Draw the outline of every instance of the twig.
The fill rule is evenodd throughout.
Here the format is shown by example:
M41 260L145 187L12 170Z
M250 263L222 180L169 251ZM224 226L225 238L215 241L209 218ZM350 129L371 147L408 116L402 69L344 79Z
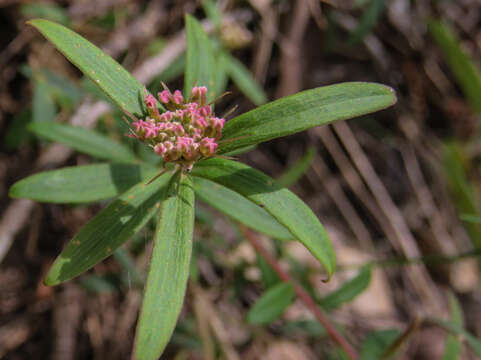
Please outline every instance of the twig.
M348 125L342 122L333 124L336 133L349 154L353 162L369 188L378 205L385 215L394 233L396 240L393 246L404 253L408 257L418 257L421 253L414 237L406 223L402 213L396 205L382 182L375 171L367 156L364 152ZM414 266L409 269L409 279L422 300L426 301L427 307L434 311L441 311L442 307L438 290L432 282L429 275L426 270L422 265Z
M241 227L241 230L244 236L267 262L276 273L282 281L292 283L294 287L295 292L299 298L309 309L326 330L333 340L343 349L350 359L354 360L358 359L358 355L356 351L330 323L326 316L321 311L318 306L306 290L297 283L287 272L282 269L275 258L267 251L264 248L253 233L245 227Z

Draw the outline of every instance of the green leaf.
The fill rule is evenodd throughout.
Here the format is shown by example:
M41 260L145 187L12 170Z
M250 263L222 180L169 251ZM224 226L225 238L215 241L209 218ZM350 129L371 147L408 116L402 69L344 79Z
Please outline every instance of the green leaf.
M317 88L305 91L274 101L243 114L227 122L224 128L222 142L229 139L229 142L224 142L220 148L218 153L226 153L241 147L255 144L302 131L318 125L323 125L338 120L343 120L369 113L389 107L397 101L394 91L386 86L373 83L351 82Z
M304 175L311 165L314 158L315 152L315 147L310 147L307 151L305 155L301 158L290 168L286 172L280 176L277 180L280 184L287 187L293 184L298 180Z
M50 88L43 78L35 81L32 108L32 114L34 122L51 122L55 119L56 113L56 109L52 94Z
M461 341L458 336L450 335L446 337L445 350L442 360L456 360L460 359L462 349L462 345ZM464 327L463 313L462 308L455 296L451 291L448 294L450 312L451 318L451 322L455 325L459 327Z
M28 124L32 121L32 113L30 109L23 109L15 114L8 127L7 132L5 136L5 145L8 150L13 150L19 147L30 140L33 136L27 129Z
M52 122L43 122L35 123L29 124L29 129L38 136L64 144L80 152L88 154L94 157L115 161L124 162L134 162L136 158L129 148L95 131L80 127Z
M214 158L197 163L193 169L192 174L215 182L236 192L262 207L276 219L279 223L283 225L300 241L304 244L326 269L329 277L333 274L335 266L335 254L326 232L317 218L302 200L287 189L281 187L273 179L258 171L238 162L218 158Z
M318 302L320 306L326 310L331 310L338 307L344 303L348 302L352 300L364 291L369 285L371 278L371 268L368 264L362 268L357 276L350 280L346 282L338 289L334 291L325 297L321 298Z
M253 77L250 72L240 61L233 57L229 53L225 52L222 52L223 62L225 70L235 84L247 98L249 98L255 105L259 105L263 104L267 102L267 97L263 90Z
M216 75L215 62L215 58L213 54L212 46L207 35L199 22L189 14L185 16L187 40L186 65L185 75L184 94L186 98L190 96L190 92L193 86L205 86L210 90L208 96L208 101L212 100L214 95L215 79Z
M87 76L115 102L121 107L134 114L141 116L144 112L144 107L143 103L144 93L144 87L121 66L114 60L94 45L81 36L61 25L42 19L35 19L27 22L36 28L49 40L76 66Z
M42 172L23 179L17 182L10 188L9 196L16 198L25 198L43 202L56 203L87 203L114 197L122 193L142 181L146 182L154 177L160 170L146 165L115 163L110 164L98 164L70 167L54 170Z
M428 23L428 29L432 37L443 52L447 62L470 104L476 112L481 112L481 76L478 68L471 57L461 48L460 42L449 25L438 20L431 19Z
M30 18L38 17L54 21L60 23L64 25L69 25L70 20L65 9L59 6L53 4L39 3L27 3L22 5L20 10L23 16Z
M133 187L115 200L86 225L80 231L70 242L55 261L45 280L45 285L55 285L79 275L90 268L103 259L109 256L121 245L143 227L156 212L158 207L165 196L165 187L171 177L171 173L166 173L150 184L146 185L141 183Z
M257 264L261 273L261 279L263 284L265 288L268 288L273 286L277 284L281 281L278 275L261 255L257 254L256 261L257 259Z
M209 19L210 20L214 23L217 29L220 29L222 24L222 16L221 11L218 7L216 1L212 0L203 0L202 2L202 6L205 13Z
M225 58L222 54L222 51L218 50L216 52L215 76L213 92L213 98L222 95L226 90L228 82L228 75L226 72L226 67Z
M393 342L397 339L400 334L399 330L393 329L387 329L389 330L374 331L369 333L364 339L361 345L360 352L360 360L381 360L386 351Z
M278 239L289 240L293 240L293 235L267 212L258 205L233 191L212 181L201 178L194 178L194 188L196 193L200 199L235 220L257 231Z
M378 22L380 17L382 14L385 7L384 4L385 0L371 0L369 6L363 15L357 27L353 31L350 36L348 43L351 45L355 45L361 41L371 32Z
M468 160L469 156L465 152L461 144L454 142L442 144L442 163L449 190L459 214L480 215L480 210L478 206L478 195L475 188L469 179L468 175L472 167ZM480 249L481 245L481 224L474 222L466 222L464 225L475 247Z
M180 181L171 181L168 198L163 202L160 219L154 240L154 245L139 323L137 329L135 344L135 359L140 360L154 360L160 357L172 334L182 307L185 292L190 268L194 219L194 195L192 183L189 177L181 175Z
M477 356L477 357L481 357L481 341L469 332L465 330L462 326L457 325L452 322L439 319L430 319L430 321L439 326L457 335L461 336L468 344L473 351Z
M293 285L290 283L281 283L269 289L260 297L249 311L247 315L247 321L252 324L260 325L264 324L268 324L276 320L283 314L285 310L293 301L295 295Z

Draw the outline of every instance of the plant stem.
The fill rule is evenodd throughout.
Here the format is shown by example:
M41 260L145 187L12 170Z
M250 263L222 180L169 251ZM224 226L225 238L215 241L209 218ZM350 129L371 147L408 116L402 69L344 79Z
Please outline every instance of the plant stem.
M282 269L277 261L261 244L255 234L245 227L241 226L241 230L244 236L266 261L276 273L282 281L292 283L296 294L299 298L315 316L325 329L329 335L344 351L351 360L358 360L358 355L355 349L342 336L334 327L320 309L308 292L295 281L287 272Z

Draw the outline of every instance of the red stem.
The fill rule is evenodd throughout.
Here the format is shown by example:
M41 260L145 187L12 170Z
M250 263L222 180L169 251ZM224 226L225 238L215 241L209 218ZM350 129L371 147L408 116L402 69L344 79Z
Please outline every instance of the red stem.
M295 292L299 298L315 316L325 329L330 336L345 352L351 360L358 360L358 354L351 344L346 341L332 325L306 290L297 283L287 272L282 269L277 261L270 253L266 251L257 238L255 234L250 231L246 228L242 227L241 230L245 237L273 269L282 281L292 283L294 287Z

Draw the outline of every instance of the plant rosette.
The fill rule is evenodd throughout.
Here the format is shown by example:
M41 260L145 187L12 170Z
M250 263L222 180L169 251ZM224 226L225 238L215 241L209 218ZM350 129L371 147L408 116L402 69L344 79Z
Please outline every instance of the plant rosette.
M172 93L166 88L155 97L114 60L81 36L61 25L42 19L32 20L28 23L37 29L131 118L129 136L145 143L168 164L174 164L175 171L161 170L144 162L126 146L94 131L48 121L33 124L30 129L39 136L68 145L77 150L111 162L86 165L42 172L19 181L10 188L10 196L54 203L82 203L114 198L99 214L85 225L58 256L45 279L46 285L56 285L80 275L111 254L150 221L155 219L157 226L149 270L144 290L144 298L136 333L134 358L141 360L158 359L172 335L182 306L190 270L193 237L195 196L248 227L278 239L300 241L323 266L329 279L335 270L335 254L326 232L317 217L301 199L265 174L226 156L266 141L332 122L363 115L389 107L396 102L394 91L386 86L374 83L351 82L311 89L268 103L227 121L215 116L209 103L217 96L214 92L218 68L212 44L198 21L187 14L186 19L187 44L184 94L177 90Z

